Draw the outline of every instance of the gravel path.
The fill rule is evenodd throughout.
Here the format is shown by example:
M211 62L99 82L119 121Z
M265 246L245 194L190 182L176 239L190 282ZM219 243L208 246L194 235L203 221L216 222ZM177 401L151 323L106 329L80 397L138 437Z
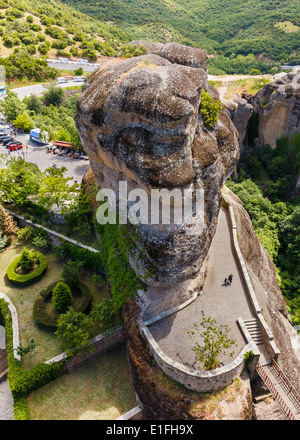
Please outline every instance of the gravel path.
M207 276L202 293L194 302L184 309L164 319L149 327L153 336L164 352L171 358L192 368L201 368L202 364L198 361L192 348L195 344L195 339L191 339L185 332L192 330L195 323L199 324L201 320L201 310L203 310L206 317L210 316L216 319L218 325L226 324L230 327L232 336L236 341L238 346L234 348L234 359L245 346L245 342L237 323L239 317L246 319L254 317L245 287L234 252L229 219L226 209L222 207L220 211L217 230L209 251L209 262ZM231 286L222 286L224 280L229 274L233 274L233 281ZM233 359L227 355L223 355L218 358L224 365ZM201 343L200 338L197 339Z

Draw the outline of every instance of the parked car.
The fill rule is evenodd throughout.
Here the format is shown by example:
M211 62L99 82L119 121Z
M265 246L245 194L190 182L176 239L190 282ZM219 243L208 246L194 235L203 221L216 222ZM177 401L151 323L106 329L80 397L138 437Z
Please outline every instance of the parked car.
M5 144L5 145L7 149L10 145L14 145L18 143L18 142L14 140L12 141L11 141Z
M8 148L16 146L21 146L21 148L23 148L23 144L19 142L12 142L8 144L7 143L6 148L10 149ZM20 149L19 147L18 149Z
M84 76L75 76L74 79L75 82L84 82L86 81L86 77Z
M5 137L1 137L0 140L1 143L5 143L3 142L6 141L8 138L8 140L12 140L13 138L10 136L3 136Z
M9 143L13 141L16 141L11 137L8 138L3 141L2 140L3 145L7 145Z
M68 79L64 77L61 77L57 79L57 82L58 84L63 83L67 83L68 81Z
M77 62L81 64L89 64L89 61L85 59L78 59Z
M18 144L11 145L7 148L11 151L15 151L19 150L23 148L23 145L18 143Z

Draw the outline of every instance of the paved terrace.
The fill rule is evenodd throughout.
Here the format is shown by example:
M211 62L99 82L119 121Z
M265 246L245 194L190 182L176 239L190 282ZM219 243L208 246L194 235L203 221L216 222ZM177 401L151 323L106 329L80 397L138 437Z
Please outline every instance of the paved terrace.
M237 324L237 318L250 319L255 317L248 296L245 284L242 278L234 250L229 217L226 209L222 206L220 210L217 229L209 251L209 260L206 280L200 296L193 302L185 308L149 326L150 331L162 350L172 359L188 367L196 369L203 369L202 364L196 359L196 355L192 348L195 344L195 339L191 339L186 332L193 329L194 323L201 324L201 310L203 310L206 317L210 316L216 319L218 325L226 324L230 327L232 338L236 340L237 346L227 351L234 349L234 355L232 359L228 354L219 356L221 364L227 364L235 358L247 344ZM229 274L233 274L233 285L223 286L224 280Z

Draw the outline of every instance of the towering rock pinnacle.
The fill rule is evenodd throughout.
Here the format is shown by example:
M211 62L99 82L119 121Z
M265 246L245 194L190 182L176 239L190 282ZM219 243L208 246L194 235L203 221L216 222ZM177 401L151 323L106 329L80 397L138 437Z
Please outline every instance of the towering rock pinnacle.
M146 43L148 54L130 59L114 59L104 64L91 75L78 101L75 119L84 147L89 156L96 183L102 187L112 189L118 194L120 181L127 181L128 190L142 187L149 194L152 189L185 190L194 196L197 189L204 190L204 214L195 208L191 215L180 224L166 225L143 224L139 229L139 242L130 250L129 258L132 268L140 275L149 274L144 281L150 285L163 286L196 277L200 270L216 229L220 203L221 188L235 166L239 156L238 134L225 108L221 110L218 120L212 128L206 127L199 112L203 90L207 90L213 98L218 98L217 92L207 83L206 52L200 49L187 47L174 43L164 45ZM200 229L199 222L203 223Z

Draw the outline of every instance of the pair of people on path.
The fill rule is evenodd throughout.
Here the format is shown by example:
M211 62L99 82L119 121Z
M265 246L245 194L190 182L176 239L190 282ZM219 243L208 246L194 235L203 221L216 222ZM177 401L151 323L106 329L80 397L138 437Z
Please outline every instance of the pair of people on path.
M233 276L231 273L228 277L228 280L226 277L224 281L225 286L233 284L232 283Z

